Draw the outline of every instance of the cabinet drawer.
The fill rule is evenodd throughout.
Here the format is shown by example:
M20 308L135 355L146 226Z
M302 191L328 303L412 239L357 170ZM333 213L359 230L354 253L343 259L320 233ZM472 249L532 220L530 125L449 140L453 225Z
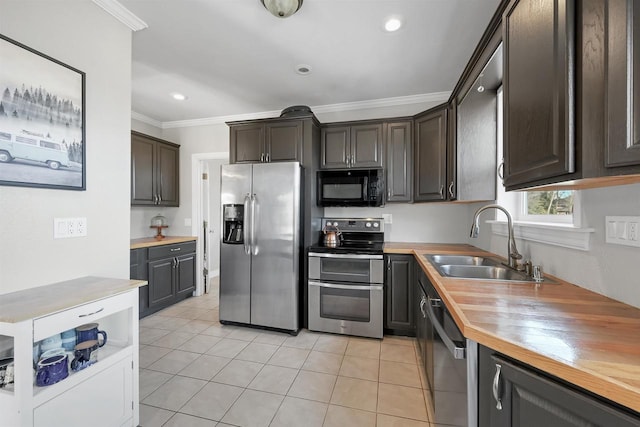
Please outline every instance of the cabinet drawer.
M103 318L114 313L129 309L137 304L136 296L139 290L135 289L134 290L110 297L85 304L47 316L35 319L33 327L34 341L38 341L66 330L74 328L83 324L95 322L99 319Z
M196 245L195 241L182 243L173 244L151 247L148 250L148 258L151 259L165 258L172 257L196 251Z

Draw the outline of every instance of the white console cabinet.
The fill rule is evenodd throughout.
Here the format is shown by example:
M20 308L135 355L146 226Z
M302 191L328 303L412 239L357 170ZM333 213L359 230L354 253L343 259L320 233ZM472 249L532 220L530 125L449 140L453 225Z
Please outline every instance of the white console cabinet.
M35 426L39 427L60 426L70 427L77 426L137 426L139 422L138 333L138 287L146 285L144 281L86 277L8 294L0 295L0 347L14 356L15 383L0 389L0 425L10 427ZM76 372L69 369L69 376L55 384L43 387L36 386L33 356L34 345L42 340L87 323L99 323L99 329L107 332L108 342L99 349L97 363Z

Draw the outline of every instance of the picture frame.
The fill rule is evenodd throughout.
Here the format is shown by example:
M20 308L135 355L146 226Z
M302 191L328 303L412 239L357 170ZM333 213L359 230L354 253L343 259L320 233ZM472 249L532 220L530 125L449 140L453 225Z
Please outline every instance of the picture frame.
M10 38L0 34L0 101L0 185L86 191L85 73L77 69Z

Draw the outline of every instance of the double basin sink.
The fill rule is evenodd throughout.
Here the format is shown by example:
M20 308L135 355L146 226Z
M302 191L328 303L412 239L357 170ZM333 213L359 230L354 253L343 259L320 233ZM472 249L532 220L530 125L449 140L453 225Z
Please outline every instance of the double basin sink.
M445 277L488 280L522 282L535 282L534 279L523 272L517 271L503 264L501 260L496 258L466 255L423 255L438 271L440 275Z

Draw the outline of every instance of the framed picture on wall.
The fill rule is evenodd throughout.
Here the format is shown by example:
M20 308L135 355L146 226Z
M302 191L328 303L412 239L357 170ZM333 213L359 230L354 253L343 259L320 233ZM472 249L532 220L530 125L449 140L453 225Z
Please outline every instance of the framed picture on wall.
M7 37L0 33L0 185L32 187L72 190L86 190L85 141L85 73Z

